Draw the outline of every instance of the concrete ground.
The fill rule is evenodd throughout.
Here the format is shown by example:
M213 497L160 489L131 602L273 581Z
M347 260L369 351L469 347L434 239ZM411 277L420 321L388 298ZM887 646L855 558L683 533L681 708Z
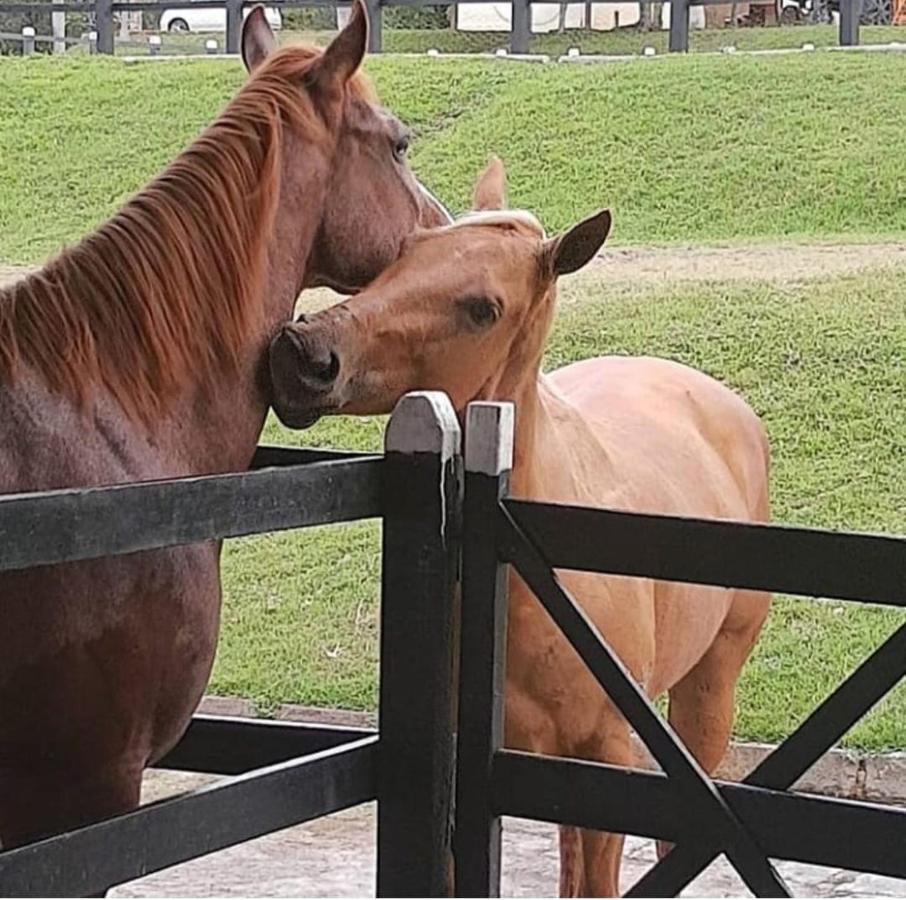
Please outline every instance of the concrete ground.
M348 897L375 896L374 857L375 805L369 804L290 829L122 885L111 892L112 897ZM508 819L504 823L503 896L516 897L556 896L558 856L556 828L547 824ZM783 862L777 866L796 897L906 897L906 882L858 873ZM704 873L682 894L689 897L729 897L749 895L731 867L721 858ZM209 779L205 776L153 771L146 778L143 799L148 801L196 787ZM655 860L654 844L649 840L628 838L623 867L623 889L628 888Z

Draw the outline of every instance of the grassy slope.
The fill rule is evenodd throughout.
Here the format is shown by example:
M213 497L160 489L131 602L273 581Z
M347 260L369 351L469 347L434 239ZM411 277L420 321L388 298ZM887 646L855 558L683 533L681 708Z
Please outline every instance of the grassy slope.
M817 55L779 57L673 57L613 66L524 67L491 62L383 58L368 63L387 103L417 128L414 166L437 192L460 210L467 204L469 183L490 152L503 152L509 165L513 201L537 211L551 228L560 228L601 203L615 210L615 241L638 242L724 240L786 236L902 234L906 228L898 162L906 141L906 107L896 91L878 91L878 84L898 84L906 74L906 59L901 54ZM149 177L206 123L241 81L239 65L213 61L125 67L113 62L5 59L0 68L0 259L9 262L34 262L91 227Z
M466 205L466 186L490 150L504 151L510 165L513 197L559 227L604 198L616 210L618 239L654 241L820 234L902 234L905 219L897 177L906 109L894 92L876 88L902 80L906 60L896 56L817 56L774 59L686 58L603 68L526 68L490 63L379 59L369 63L386 100L416 127L415 168L459 207ZM906 499L896 474L906 433L902 413L906 313L898 275L881 275L796 287L718 285L636 294L589 289L591 304L565 306L549 353L552 364L601 352L645 350L687 360L739 387L766 418L775 447L775 503L778 519L894 531L906 529ZM32 262L88 229L155 171L207 122L241 80L239 66L211 61L128 68L112 62L52 60L0 61L0 260ZM225 629L212 688L254 696L265 706L283 699L367 707L374 702L377 528L367 525L235 542L227 549ZM769 738L783 732L891 626L889 613L783 601L743 685L739 733ZM380 442L380 422L336 420L290 438L269 425L267 438L373 448ZM853 737L862 746L906 746L903 701L898 698Z
M774 450L774 509L777 520L812 525L906 532L906 497L899 456L905 440L906 303L901 288L903 273L891 272L788 287L742 284L689 285L658 292L609 291L597 280L575 279L565 291L583 300L563 305L548 352L548 367L606 352L653 353L691 363L739 388L765 420ZM373 525L232 543L226 555L227 597L224 638L213 685L216 690L254 695L266 704L287 698L367 706L374 704L374 666L376 657L377 531ZM781 599L744 677L739 702L738 735L749 738L774 739L789 731L830 688L891 631L901 614L856 605ZM370 449L380 446L379 420L326 420L304 435L284 433L271 422L267 439ZM850 743L874 748L906 745L906 695L898 693L853 733Z

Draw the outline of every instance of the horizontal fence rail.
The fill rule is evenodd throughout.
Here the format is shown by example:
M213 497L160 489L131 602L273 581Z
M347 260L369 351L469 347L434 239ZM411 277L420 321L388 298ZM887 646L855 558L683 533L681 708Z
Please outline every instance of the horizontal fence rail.
M381 459L377 457L342 459L297 465L292 462L292 451L286 451L282 465L256 471L103 487L0 496L0 571L108 556L217 539L375 517L382 513Z
M904 606L906 602L906 538L758 524L664 516L553 504L532 503L507 499L504 506L513 518L542 550L551 567L684 582Z
M688 840L690 826L689 797L664 774L589 762L503 751L495 755L493 801L498 814L675 841ZM906 809L783 791L773 791L730 782L714 782L727 804L749 828L764 853L773 858L862 871L906 879L906 854L901 853L906 829Z
M375 736L377 731L291 721L280 721L220 716L196 715L176 747L155 764L155 768L231 775L235 775Z
M69 12L94 14L97 28L97 52L113 55L115 44L115 30L114 15L122 12L154 12L175 8L170 0L138 0L134 3L117 0L72 1L53 3L44 1L35 3L17 2L0 2L0 12L31 13ZM671 7L668 48L672 53L689 51L690 11L693 6L725 5L726 0L641 0L640 8L668 3ZM459 5L460 0L366 0L370 18L369 47L370 52L380 52L383 42L382 9L390 7L446 7ZM226 53L238 54L243 9L251 6L260 0L191 0L192 8L224 8L226 12ZM544 0L511 0L510 51L520 55L528 54L532 35L531 4ZM862 0L841 0L838 39L841 46L858 46ZM267 5L279 9L327 8L332 9L348 7L349 3L342 0L268 0ZM617 5L624 0L599 0L605 4ZM468 0L468 2L495 3L499 0Z
M378 737L373 736L307 756L252 771L184 795L159 802L82 829L0 854L0 884L4 896L91 896L118 884L215 851L376 798Z

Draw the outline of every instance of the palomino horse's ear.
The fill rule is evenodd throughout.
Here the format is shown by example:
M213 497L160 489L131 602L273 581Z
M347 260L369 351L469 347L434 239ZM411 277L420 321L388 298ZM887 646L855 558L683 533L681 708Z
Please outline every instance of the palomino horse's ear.
M478 179L473 192L473 209L477 211L502 210L506 208L506 189L507 185L505 168L500 158L494 155Z
M263 6L257 5L250 12L243 24L241 39L241 50L242 58L247 70L251 73L277 46L277 42L272 30L266 18Z
M368 41L368 17L363 0L354 0L350 19L344 28L327 47L317 65L319 80L322 85L342 87L359 68L366 52Z
M586 265L595 255L603 244L611 228L611 215L609 210L603 210L582 221L563 234L546 242L545 251L552 274L556 277L574 272Z

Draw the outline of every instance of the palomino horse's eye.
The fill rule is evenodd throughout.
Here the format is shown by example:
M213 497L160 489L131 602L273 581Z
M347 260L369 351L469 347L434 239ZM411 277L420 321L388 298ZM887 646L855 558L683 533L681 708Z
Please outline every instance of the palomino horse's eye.
M403 137L398 138L393 147L393 154L396 161L402 163L405 159L409 148L410 140L408 135L401 136Z
M500 315L500 310L499 305L489 298L472 298L464 301L464 305L471 321L475 326L486 327L496 322Z

